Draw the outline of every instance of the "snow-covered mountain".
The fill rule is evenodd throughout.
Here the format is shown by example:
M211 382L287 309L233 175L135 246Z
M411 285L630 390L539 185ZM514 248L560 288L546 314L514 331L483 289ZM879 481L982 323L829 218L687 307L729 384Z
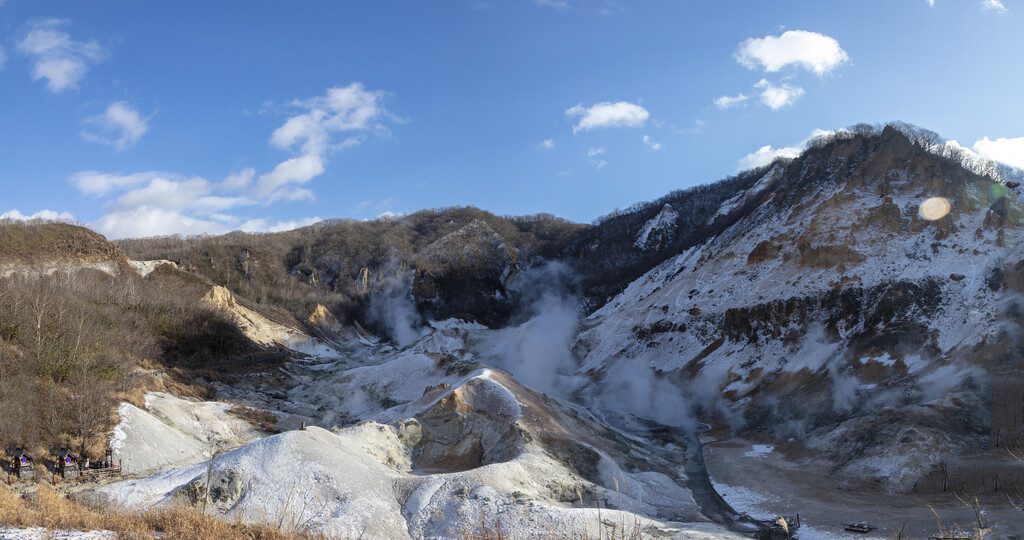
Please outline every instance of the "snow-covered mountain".
M837 477L899 491L940 491L951 474L972 485L992 482L945 464L959 455L987 455L990 446L1021 444L1021 356L1018 303L1022 208L1015 185L972 173L953 161L937 156L891 127L876 135L843 137L809 150L791 163L771 166L751 187L739 191L702 225L710 232L700 241L678 251L634 281L590 316L575 345L581 370L592 378L579 393L600 399L614 380L634 413L657 410L665 392L678 389L685 405L659 419L668 423L702 421L771 442L793 440L806 452L830 463ZM1020 467L1006 462L1002 477L1022 481ZM936 203L945 215L926 215ZM648 394L653 380L662 391Z

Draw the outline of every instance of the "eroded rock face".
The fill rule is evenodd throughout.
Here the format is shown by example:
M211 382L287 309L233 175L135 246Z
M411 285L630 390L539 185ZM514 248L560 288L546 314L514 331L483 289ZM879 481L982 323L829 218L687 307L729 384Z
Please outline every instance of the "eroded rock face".
M415 467L428 471L456 472L510 459L521 451L524 441L523 433L516 423L521 414L518 402L508 390L499 384L486 378L474 378L440 400L427 411L417 416L421 432L414 456Z
M518 251L511 247L483 220L475 220L464 227L437 240L422 250L415 259L412 292L421 310L429 312L436 318L441 319L468 313L483 323L495 325L503 321L512 309L512 299L504 284L505 279L516 269L519 261Z
M199 477L178 489L175 494L179 499L194 507L201 507L212 506L224 509L230 508L239 500L243 492L245 481L244 473L240 469L230 468L223 470L213 469L210 474Z

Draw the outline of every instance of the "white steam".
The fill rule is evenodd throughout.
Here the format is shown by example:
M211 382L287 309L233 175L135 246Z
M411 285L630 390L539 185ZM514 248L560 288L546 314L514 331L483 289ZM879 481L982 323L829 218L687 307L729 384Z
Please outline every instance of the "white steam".
M367 320L382 329L395 344L404 348L424 336L427 330L411 296L411 276L407 273L383 271L380 278L374 285L367 311Z
M524 308L518 316L526 321L497 331L485 348L485 356L493 365L510 373L521 382L536 390L561 397L566 397L575 384L578 363L572 351L580 320L579 301L569 292L573 277L566 264L552 262L522 272L509 287L521 297Z

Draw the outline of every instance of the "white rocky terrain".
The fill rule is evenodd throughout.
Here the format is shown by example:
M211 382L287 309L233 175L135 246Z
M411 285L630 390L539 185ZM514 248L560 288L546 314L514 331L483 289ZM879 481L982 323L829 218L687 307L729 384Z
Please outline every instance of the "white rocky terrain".
M252 402L304 420L308 427L259 437L252 428L227 412L227 403L186 401L163 394L148 394L146 411L124 404L112 444L130 479L96 490L125 506L143 508L209 495L212 505L229 517L278 523L290 529L315 529L343 535L379 538L440 538L483 522L515 527L517 534L540 537L552 531L598 531L598 501L606 528L659 530L678 538L727 538L735 535L705 518L687 485L684 447L659 449L643 437L610 429L584 408L528 389L509 375L473 361L481 354L471 343L488 341L493 330L455 320L441 322L413 346L400 350L368 343L358 355L338 354L336 358L294 375L297 383L284 399ZM640 463L662 463L663 472L640 467ZM223 453L209 459L214 447ZM357 361L368 365L346 367Z

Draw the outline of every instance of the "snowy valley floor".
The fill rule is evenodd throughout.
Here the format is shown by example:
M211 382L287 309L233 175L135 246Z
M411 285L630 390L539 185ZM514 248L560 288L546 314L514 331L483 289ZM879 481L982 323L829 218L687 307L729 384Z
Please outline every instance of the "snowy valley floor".
M720 440L706 440L703 445L707 470L718 493L737 511L759 519L772 519L778 516L801 516L799 538L809 540L826 540L848 538L888 539L895 538L892 527L899 528L906 519L906 538L929 538L938 531L937 513L946 529L970 531L976 521L972 509L958 500L952 493L944 495L911 495L889 494L871 487L846 485L829 476L829 467L800 459L787 460L780 449L736 438ZM993 537L1010 538L1024 534L1024 512L1013 507L1002 493L980 499L993 532ZM865 535L843 531L843 523L866 522L878 528Z

